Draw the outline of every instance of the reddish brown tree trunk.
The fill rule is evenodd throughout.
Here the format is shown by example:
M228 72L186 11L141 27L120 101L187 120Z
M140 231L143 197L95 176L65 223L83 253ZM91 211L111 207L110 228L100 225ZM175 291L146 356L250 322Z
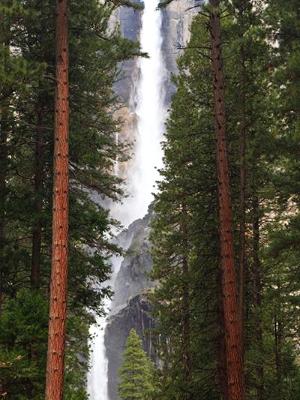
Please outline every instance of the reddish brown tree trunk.
M34 288L38 288L40 285L40 271L41 253L42 231L42 223L41 219L42 207L42 195L43 173L43 162L42 158L43 154L42 121L42 110L39 108L37 111L37 125L36 130L35 153L34 183L35 201L35 217L33 226L32 237L32 255L31 278L31 286Z
M57 83L55 103L54 172L53 216L52 259L51 283L50 288L50 311L48 345L46 387L46 400L60 400L63 398L64 364L65 335L66 325L67 287L68 251L68 208L69 176L68 155L69 115L69 95L68 72L68 12L67 0L57 0L56 50L56 77Z
M238 302L237 282L234 259L232 224L232 215L230 191L229 165L228 161L226 135L225 99L224 92L224 78L222 60L222 51L219 0L210 0L211 9L210 14L210 26L212 53L213 92L214 94L214 110L217 150L218 198L219 196L219 224L220 250L222 274L223 303L225 335L227 371L228 383L228 400L244 400L244 382L242 356L241 341L241 326Z

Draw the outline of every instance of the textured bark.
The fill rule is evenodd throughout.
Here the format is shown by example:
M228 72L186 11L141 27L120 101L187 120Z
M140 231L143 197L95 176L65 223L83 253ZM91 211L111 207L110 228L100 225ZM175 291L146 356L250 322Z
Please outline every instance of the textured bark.
M46 390L46 400L61 400L63 396L64 368L64 359L67 301L67 279L68 257L68 203L69 181L68 152L69 116L69 95L68 72L68 12L67 0L57 0L56 52L56 77L57 83L55 105L54 170L53 215L52 260L52 265L50 291L50 310L47 363Z
M219 1L215 0L210 0L210 28L212 52L211 51L212 63L214 106L214 114L216 135L217 155L218 192L219 206L219 224L220 250L222 274L223 303L225 335L227 372L228 382L228 400L244 400L244 382L242 356L241 341L241 326L238 302L237 280L234 262L234 252L232 226L232 215L230 189L229 167L227 151L226 134L225 99L224 92L224 79L221 48L222 48L220 18Z
M36 129L35 152L34 184L35 200L34 204L35 212L35 219L33 227L32 236L32 254L31 277L31 286L34 288L38 288L40 285L40 271L41 253L42 231L42 223L41 219L42 207L42 196L43 174L43 145L42 114L42 110L41 108L37 110L37 125Z
M258 349L258 353L261 357L263 353L262 319L261 321L262 287L261 266L259 254L260 246L260 227L259 206L259 202L257 196L254 196L253 201L253 280L254 286L253 290L254 294L255 320L255 334L256 344ZM257 393L257 400L262 400L264 397L264 368L262 359L260 357L257 362L256 374L257 378L257 383L256 387Z

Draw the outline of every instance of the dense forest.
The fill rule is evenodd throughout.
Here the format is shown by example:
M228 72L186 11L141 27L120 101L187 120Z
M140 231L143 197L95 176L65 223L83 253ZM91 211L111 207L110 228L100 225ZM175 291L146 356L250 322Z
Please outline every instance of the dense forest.
M0 267L0 392L2 397L10 399L38 399L44 396L46 359L50 269L51 265L51 237L54 123L55 59L56 40L55 36L55 1L19 1L1 0L0 10L1 14L0 81L1 86L0 209ZM115 133L118 129L119 122L113 118L113 110L119 106L112 85L118 78L117 63L138 53L138 45L127 41L121 37L117 30L109 32L108 23L115 6L111 3L101 5L95 0L90 0L83 5L81 1L71 1L69 7L69 31L70 142L69 161L70 181L68 319L66 342L65 399L86 399L86 374L88 363L88 351L87 346L88 328L95 312L101 314L103 297L109 295L108 290L99 285L108 278L110 269L109 256L117 250L108 240L109 233L115 223L104 207L93 202L89 193L98 192L103 198L116 199L121 195L120 180L112 174L112 166L118 154L122 157L123 147L115 143Z
M152 308L155 325L151 333L159 362L153 363L143 351L138 335L132 330L128 339L120 375L120 397L124 400L296 400L300 398L300 212L300 0L212 0L198 6L190 28L190 39L178 59L178 74L173 77L176 90L170 106L163 141L164 163L153 206L154 214L151 228L152 276L155 286L147 295ZM143 56L139 43L123 38L117 26L111 26L111 17L119 6L142 8L128 1L62 0L0 0L0 397L7 400L43 399L52 400L88 400L86 377L89 366L89 328L97 316L104 313L103 300L113 292L105 283L111 274L111 256L123 251L110 239L120 223L112 217L109 205L122 199L125 183L116 174L115 161L128 161L130 144L114 140L123 123L115 114L121 106L113 87L120 77L120 62ZM63 129L67 135L64 140L70 146L62 156L60 146ZM58 255L55 245L67 249L68 259ZM172 1L165 0L157 8L167 8ZM61 166L69 178L62 181ZM62 99L61 85L68 89ZM58 205L65 204L59 217ZM61 371L54 363L59 359ZM64 230L65 243L59 229Z
M211 1L211 5L203 9L193 21L190 41L179 63L179 76L175 78L177 90L173 100L164 143L165 165L156 204L156 217L153 229L154 276L160 283L154 293L155 308L158 318L158 332L166 339L160 343L160 354L163 361L162 376L162 398L215 399L295 399L299 397L299 192L299 163L300 47L299 2L272 1L268 2L235 1L221 2ZM231 196L226 216L224 187L230 183ZM224 173L226 155L220 147L226 144L228 151L229 180ZM231 256L233 268L232 274L227 276ZM227 136L218 137L222 129L227 130ZM237 297L236 304L230 297Z

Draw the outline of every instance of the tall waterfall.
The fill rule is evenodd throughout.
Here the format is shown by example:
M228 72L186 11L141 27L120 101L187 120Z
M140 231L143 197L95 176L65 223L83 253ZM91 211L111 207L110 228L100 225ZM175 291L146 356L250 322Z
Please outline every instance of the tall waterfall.
M135 99L137 120L135 149L128 182L129 196L122 205L121 210L112 210L112 214L119 219L125 226L137 219L142 217L147 213L147 209L153 198L152 194L154 190L155 182L159 176L157 169L162 166L162 151L160 143L163 135L166 111L164 103L164 91L165 67L162 52L162 40L161 31L162 19L161 12L157 10L158 0L144 0L144 9L142 17L140 40L142 51L148 54L150 58L140 58L139 63L139 78L135 92ZM91 400L108 400L107 379L107 371L108 361L106 357L104 338L106 323L105 318L98 318L97 325L91 326L91 333L95 337L91 344L93 352L91 358L91 367L88 377L88 391ZM114 281L122 260L118 258L113 260L113 273L110 285L114 288ZM110 301L106 300L105 308L109 311Z
M138 118L134 165L132 173L132 198L128 200L127 208L132 209L132 220L143 217L146 213L149 205L153 199L152 194L154 190L155 181L160 177L157 168L162 167L162 156L161 141L164 129L165 116L166 112L164 102L164 95L165 67L162 52L162 40L161 29L162 19L161 12L157 10L158 0L144 0L145 7L142 18L142 25L140 39L142 50L148 54L150 58L144 58L140 59L140 77L137 90L136 113Z

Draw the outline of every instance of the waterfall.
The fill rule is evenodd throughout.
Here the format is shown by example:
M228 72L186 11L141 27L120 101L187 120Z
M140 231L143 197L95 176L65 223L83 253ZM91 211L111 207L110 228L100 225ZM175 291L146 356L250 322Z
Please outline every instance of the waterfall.
M146 52L150 58L140 58L140 77L137 90L136 112L138 120L137 125L137 134L135 150L135 155L131 181L133 196L128 200L127 209L134 209L133 219L141 218L147 213L147 209L153 198L151 193L155 190L154 186L159 177L159 173L157 169L162 167L162 155L161 142L164 129L164 125L166 112L164 101L165 66L162 51L162 37L161 33L162 17L161 12L157 10L158 0L144 0L145 7L142 18L142 25L140 39L142 51Z
M90 363L91 367L88 374L87 385L87 389L90 400L108 400L107 374L108 364L105 347L105 330L107 323L106 317L98 317L96 319L96 323L90 327L90 334L92 338L90 345L92 350ZM110 281L106 283L113 288L116 275L117 275L122 259L119 257L113 257L112 264L113 272ZM106 298L103 305L105 311L109 312L111 302L110 298Z
M127 226L136 219L141 218L146 214L149 205L153 199L152 193L155 189L155 182L159 177L158 168L162 167L162 151L160 143L163 135L166 112L164 98L165 67L162 52L162 37L161 33L162 21L161 12L157 10L158 0L144 0L144 7L140 35L140 40L142 51L147 53L149 58L139 58L139 78L135 92L135 101L136 107L135 112L137 116L136 139L133 160L128 176L129 197L124 201L121 207L112 211L113 216L119 219L123 225ZM106 356L104 340L105 328L107 323L105 318L98 318L97 325L92 326L90 332L94 337L92 344L91 368L88 377L88 391L91 400L108 400L107 379L107 370L108 362ZM113 261L113 274L109 284L114 288L114 281L121 264L122 259L116 257ZM108 311L111 304L110 300L106 300L104 308Z

